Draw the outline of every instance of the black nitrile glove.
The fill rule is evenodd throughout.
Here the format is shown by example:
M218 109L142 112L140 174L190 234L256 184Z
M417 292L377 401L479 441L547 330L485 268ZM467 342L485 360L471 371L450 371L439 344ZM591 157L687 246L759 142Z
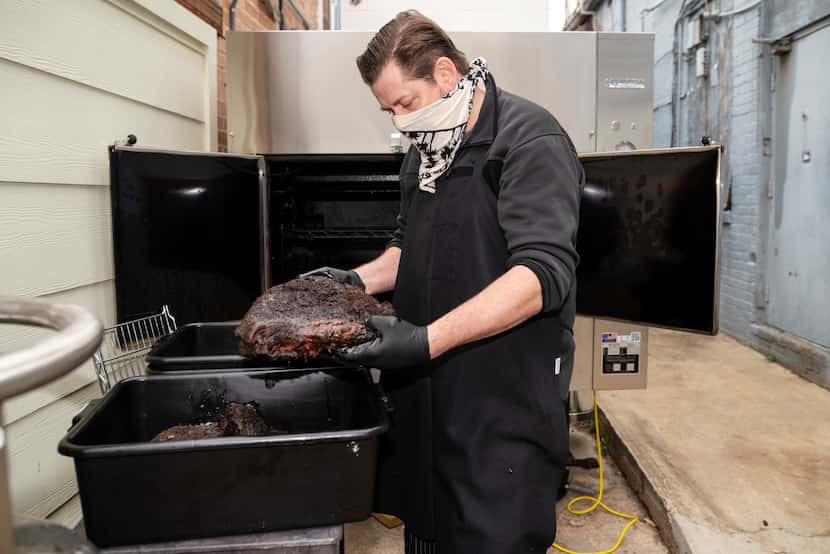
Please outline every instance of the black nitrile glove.
M365 284L357 273L352 270L346 270L330 267L321 267L300 275L300 277L315 276L326 276L361 288L365 290Z
M430 355L427 328L423 326L416 326L395 316L372 316L366 321L367 326L377 331L380 336L369 342L351 348L338 351L337 355L344 361L360 364L364 366L390 370L407 368L421 364L430 360Z

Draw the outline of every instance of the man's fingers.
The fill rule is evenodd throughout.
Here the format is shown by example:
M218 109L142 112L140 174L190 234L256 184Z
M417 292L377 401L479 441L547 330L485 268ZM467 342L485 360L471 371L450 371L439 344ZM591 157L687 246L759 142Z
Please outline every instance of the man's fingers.
M367 327L380 333L381 337L385 331L391 328L399 321L400 321L398 317L385 315L386 316L370 316L366 322Z
M336 358L345 361L355 361L356 355L357 357L356 346L351 348L337 349L333 352Z
M305 277L321 275L323 276L332 277L331 271L327 268L317 268L319 269L312 270L308 272L300 274L300 277Z
M349 348L335 350L335 355L339 358L345 361L362 363L367 361L372 355L373 351L378 345L380 341L378 339Z

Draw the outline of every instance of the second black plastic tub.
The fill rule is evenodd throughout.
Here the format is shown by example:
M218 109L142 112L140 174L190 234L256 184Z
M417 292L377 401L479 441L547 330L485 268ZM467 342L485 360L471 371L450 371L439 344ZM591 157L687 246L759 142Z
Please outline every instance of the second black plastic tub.
M333 525L367 518L372 508L378 438L389 426L379 393L366 371L342 369L331 371L294 371L263 374L232 373L137 377L120 382L72 428L59 445L59 452L74 459L87 536L99 547L116 546ZM283 433L261 437L232 437L161 443L148 442L160 431L174 425L199 421L229 402L255 402L266 422Z
M150 374L169 374L193 371L241 369L282 369L287 366L266 361L247 359L240 354L240 340L234 333L239 322L206 322L188 324L179 328L173 333L159 340L147 355L148 370Z

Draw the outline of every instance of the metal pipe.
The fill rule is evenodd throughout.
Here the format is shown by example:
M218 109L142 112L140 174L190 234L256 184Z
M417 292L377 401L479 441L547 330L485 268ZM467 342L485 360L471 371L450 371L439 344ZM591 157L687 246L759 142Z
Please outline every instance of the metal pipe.
M591 23L593 31L597 31L596 22L596 11L588 10L582 10L580 7L579 14L581 16L587 16L591 17Z
M668 0L660 0L655 4L649 7L644 8L640 11L641 25L641 32L645 32L645 15L650 12L654 11L664 4Z
M615 0L612 6L614 10L614 31L619 32L626 32L626 0Z
M238 0L232 0L229 10L229 31L235 31L236 11L236 7Z
M340 0L330 0L329 7L329 16L330 28L333 30L341 30L341 5Z
M58 378L76 367L89 358L100 344L103 330L99 321L86 310L76 305L53 304L37 300L0 296L0 323L22 324L49 328L59 331L27 349L0 355L0 402Z
M37 300L0 296L0 323L24 324L54 329L59 332L26 349L0 355L0 402L58 378L74 369L91 356L100 344L103 332L102 324L81 306L53 304ZM11 503L8 482L8 468L6 452L6 436L0 418L0 552L14 552Z
M312 23L308 20L303 12L298 7L293 0L287 0L288 3L292 9L293 9L300 19L305 30L309 30L313 27Z
M565 23L565 30L571 30L576 29L585 17L591 17L592 26L593 30L596 30L596 12L594 9L601 0L585 0L580 3ZM586 6L591 9L584 9Z
M756 0L756 1L748 5L730 11L711 14L707 18L715 19L719 19L736 15L758 7L761 3L761 0Z

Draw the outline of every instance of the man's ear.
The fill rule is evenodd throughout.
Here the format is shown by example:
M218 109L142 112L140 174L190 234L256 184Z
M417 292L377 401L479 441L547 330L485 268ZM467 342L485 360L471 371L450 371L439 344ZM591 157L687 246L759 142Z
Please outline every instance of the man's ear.
M443 94L447 94L454 89L458 81L459 77L455 64L447 56L443 56L436 59L433 75L433 79L439 86Z

